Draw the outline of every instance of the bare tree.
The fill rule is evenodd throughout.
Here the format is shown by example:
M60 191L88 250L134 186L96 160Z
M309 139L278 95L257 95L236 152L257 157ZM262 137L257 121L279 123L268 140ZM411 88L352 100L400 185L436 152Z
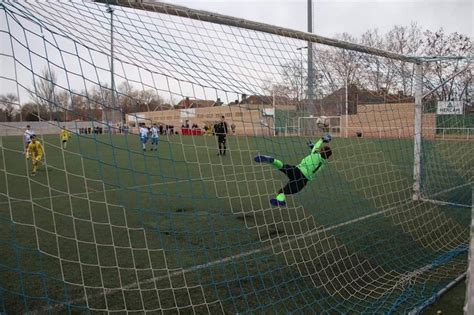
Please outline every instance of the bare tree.
M48 69L50 68L45 68L41 73L39 79L33 79L33 89L30 93L33 103L40 107L49 108L49 119L52 120L53 118L53 112L56 105L56 96L57 77L53 70Z
M269 83L267 82L264 87L264 94L268 96L279 98L282 98L291 99L291 95L293 94L294 90L290 87L284 84L274 83Z
M429 89L441 85L435 92L439 100L444 100L460 99L469 92L467 92L473 76L472 65L470 61L462 60L453 61L451 60L439 60L441 61L431 62L426 64L424 70L424 75ZM428 30L423 33L423 53L428 56L470 56L474 55L474 47L472 42L468 36L457 33L446 34L442 28L434 32ZM448 79L454 76L453 80ZM443 84L447 80L450 82Z
M32 121L47 120L49 116L48 110L45 106L36 104L37 103L29 102L25 104L24 103L21 109L21 114L24 121Z
M113 104L112 103L112 94L110 88L106 85L102 86L96 87L85 93L90 97L88 97L89 101L87 105L89 109L108 109L112 108Z
M124 115L131 112L135 112L139 111L138 95L138 91L127 81L123 81L118 87L118 91L117 102L118 108Z
M76 94L72 95L70 107L71 112L70 119L74 120L78 119L83 120L87 117L87 112L88 108L87 97L86 98L87 93L83 92L80 94Z
M9 93L10 94L2 95L0 97L0 104L3 108L3 112L5 116L6 121L11 122L14 120L16 112L17 112L19 105L18 101L18 97L16 95Z
M323 51L321 60L325 65L322 67L331 74L331 79L336 86L340 87L359 83L360 73L363 64L362 59L363 54L358 52L344 49L329 49ZM347 42L358 43L357 39L347 33L345 33L336 35L336 38Z
M361 60L364 66L364 71L361 72L361 77L362 85L367 88L373 90L380 91L384 86L384 77L387 72L387 62L384 58L377 56L366 54L361 56ZM362 44L374 48L385 49L384 38L379 34L377 29L372 29L374 30L369 30L362 34L361 41Z
M413 23L409 26L395 26L387 33L385 38L387 50L406 55L420 55L422 43L421 30L419 26L415 23ZM393 75L390 81L390 85L386 87L395 91L402 91L404 95L413 95L414 73L415 67L413 63L409 63L401 61L390 60L390 64L392 65Z
M420 55L421 53L422 35L421 28L414 22L410 24L408 32L408 42L407 46L408 50L407 50L406 54L411 55ZM405 95L414 95L415 73L415 64L412 63L409 67L409 71L408 75L409 79L408 84L409 89L405 91Z
M139 111L154 111L158 109L163 103L163 99L159 96L157 92L150 89L145 89L147 90L142 90L137 92L136 95L136 101L139 105ZM133 97L134 95L130 96Z
M287 97L289 97L293 99L300 100L304 98L304 87L307 81L307 77L303 71L302 60L294 59L282 65L282 74L283 82L277 85L281 87L277 90L282 91L283 86ZM272 87L272 94L276 90Z
M61 119L64 121L68 121L68 110L70 109L71 101L71 92L69 91L64 90L57 93L56 102L58 111L61 110L63 118Z
M84 113L83 117L90 119L95 119L100 120L104 118L103 115L104 113L108 121L110 120L112 115L110 114L112 110L117 110L112 108L112 96L111 89L106 85L102 86L96 87L88 91L81 93L87 96L81 102L84 107ZM117 119L119 116L117 114Z

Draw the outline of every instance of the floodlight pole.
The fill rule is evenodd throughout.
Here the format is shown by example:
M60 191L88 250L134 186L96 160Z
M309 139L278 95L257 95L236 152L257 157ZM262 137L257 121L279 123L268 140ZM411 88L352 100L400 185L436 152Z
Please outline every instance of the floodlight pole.
M348 136L348 127L349 129L348 122L348 113L349 115L348 106L348 83L349 71L346 76L345 85L345 138L349 137Z
M115 116L115 110L116 106L115 93L114 71L114 36L113 29L114 31L113 22L113 16L114 9L109 5L107 5L107 13L110 13L110 50L111 62L110 66L111 78L111 102L112 102L111 106L112 112L111 116L112 124L112 130L109 131L114 134Z
M303 51L301 50L309 48L307 47L309 46L304 46L302 47L296 48L301 52L300 57L300 89L301 89L299 97L300 98L299 101L301 102L303 99L303 94L304 96L303 89Z
M308 94L307 92L308 98L308 111L310 115L315 115L315 107L313 103L314 99L314 93L313 60L313 43L310 41L308 41L307 49L308 55ZM307 5L308 29L308 33L313 33L312 5L312 0L308 0Z
M272 101L273 115L273 135L275 138L276 134L276 110L275 93L275 89L273 89Z
M414 138L414 170L413 174L414 178L413 191L413 200L419 200L421 197L420 185L421 175L421 158L422 124L422 105L423 95L422 90L423 86L422 67L422 62L415 64L415 115Z

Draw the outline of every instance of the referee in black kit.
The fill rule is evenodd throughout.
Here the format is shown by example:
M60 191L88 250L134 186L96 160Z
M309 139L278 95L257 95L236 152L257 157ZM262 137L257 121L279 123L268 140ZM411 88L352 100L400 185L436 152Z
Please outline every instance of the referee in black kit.
M217 155L224 156L226 155L226 139L228 132L228 126L224 116L221 116L221 121L218 123L214 125L214 132L217 137L218 143L218 151Z

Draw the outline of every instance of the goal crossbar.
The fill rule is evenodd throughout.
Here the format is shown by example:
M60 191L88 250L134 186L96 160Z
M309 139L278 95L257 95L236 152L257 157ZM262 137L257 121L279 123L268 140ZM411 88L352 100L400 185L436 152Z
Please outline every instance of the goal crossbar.
M313 43L323 44L331 46L360 52L407 62L416 63L422 62L419 58L412 56L408 56L366 46L329 38L313 34L272 25L215 13L202 10L191 9L186 7L160 2L154 2L122 0L92 0L95 2L155 12L187 18L202 21L237 27L286 37L297 39Z

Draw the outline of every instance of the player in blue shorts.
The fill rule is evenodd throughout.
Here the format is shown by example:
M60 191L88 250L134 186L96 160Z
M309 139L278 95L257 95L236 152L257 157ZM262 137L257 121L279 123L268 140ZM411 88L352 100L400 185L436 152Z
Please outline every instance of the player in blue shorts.
M140 125L139 132L140 140L142 144L142 147L143 151L146 151L146 143L148 142L148 138L149 130L145 125L141 126Z
M157 151L157 147L159 139L159 129L156 124L155 122L150 129L151 137L151 146L152 144L151 151L153 151L153 150Z

